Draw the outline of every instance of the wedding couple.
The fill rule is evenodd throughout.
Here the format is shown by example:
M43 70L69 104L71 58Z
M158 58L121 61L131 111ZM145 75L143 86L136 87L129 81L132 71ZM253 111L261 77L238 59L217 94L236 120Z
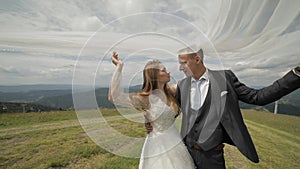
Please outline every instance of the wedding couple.
M178 82L176 86L167 86L170 79L170 73L162 63L156 60L148 62L143 71L143 85L141 90L136 93L125 94L120 91L120 86L123 64L119 58L117 53L113 52L112 57L112 61L116 68L112 78L109 94L109 100L116 104L133 106L144 114L146 119L151 123L145 126L149 132L145 140L140 161L139 168L160 169L188 169L192 168L213 169L225 168L225 163L223 154L224 142L236 146L241 153L253 162L260 162L257 153L247 128L244 123L240 110L239 101L259 105L267 104L277 100L300 87L300 64L281 78L269 86L261 89L253 89L240 82L231 70L213 71L206 68L203 62L203 53L202 49L195 51L188 47L179 51L178 57L180 70L184 72L186 77ZM182 116L181 135L180 136L173 123L180 112L182 112Z

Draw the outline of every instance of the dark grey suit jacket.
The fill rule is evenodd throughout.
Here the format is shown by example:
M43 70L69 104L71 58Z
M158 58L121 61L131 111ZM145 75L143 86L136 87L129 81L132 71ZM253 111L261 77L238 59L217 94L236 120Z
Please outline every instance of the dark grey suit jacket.
M250 135L244 122L241 113L239 105L239 100L247 103L259 105L264 105L275 101L300 87L300 78L291 71L286 74L286 75L269 86L261 89L255 89L248 87L239 81L232 71L228 70L222 71L214 71L208 70L208 74L211 87L211 104L205 124L202 129L197 142L201 145L209 138L218 124L221 123L229 136L230 141L223 141L233 144L238 148L240 152L253 162L259 162L258 156ZM181 130L182 137L184 138L189 131L188 130L189 113L191 112L190 105L190 97L191 77L188 77L178 82L177 86L176 97L180 105L183 116Z

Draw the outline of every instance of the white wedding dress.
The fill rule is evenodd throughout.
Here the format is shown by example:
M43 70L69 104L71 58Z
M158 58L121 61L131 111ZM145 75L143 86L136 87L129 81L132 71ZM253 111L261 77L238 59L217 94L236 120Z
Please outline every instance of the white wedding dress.
M173 108L167 105L158 97L154 95L149 95L150 99L151 107L147 112L153 120L153 130L146 138L143 147L140 161L139 165L139 169L195 169L194 164L192 159L186 147L183 143L180 136L178 131L175 125L175 120L176 112L174 112Z

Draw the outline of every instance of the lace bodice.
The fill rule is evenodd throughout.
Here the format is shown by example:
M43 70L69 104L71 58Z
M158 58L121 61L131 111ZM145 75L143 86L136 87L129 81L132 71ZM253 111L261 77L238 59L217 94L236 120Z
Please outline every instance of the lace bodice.
M185 146L180 136L175 124L175 117L177 113L173 110L172 106L168 106L163 100L161 96L159 97L152 94L156 92L154 90L149 97L151 108L147 112L153 120L153 129L151 133L147 135L142 151L139 169L166 169L171 168L176 169L180 169L184 168L189 169L193 169L195 168L193 160Z
M154 94L152 94L149 96L149 100L151 105L150 109L146 112L153 122L153 132L159 131L157 132L162 132L168 129L173 125L175 121L175 117L177 113L174 110L171 106L168 106L165 102L164 103L160 97Z

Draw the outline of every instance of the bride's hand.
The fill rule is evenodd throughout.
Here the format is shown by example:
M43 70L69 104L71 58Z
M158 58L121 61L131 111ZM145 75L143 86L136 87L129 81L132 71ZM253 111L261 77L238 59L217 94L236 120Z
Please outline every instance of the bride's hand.
M115 65L122 64L122 62L119 58L117 53L114 51L113 50L112 57L112 63Z

